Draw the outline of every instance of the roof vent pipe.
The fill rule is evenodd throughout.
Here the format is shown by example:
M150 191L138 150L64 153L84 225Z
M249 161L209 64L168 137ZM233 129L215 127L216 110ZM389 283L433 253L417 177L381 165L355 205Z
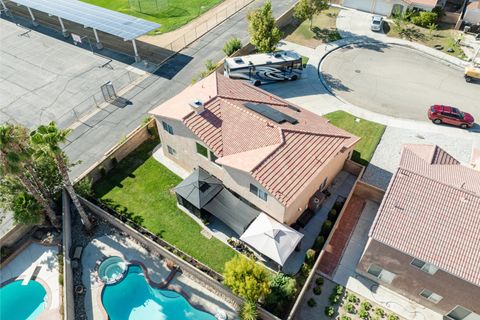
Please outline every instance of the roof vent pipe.
M190 107L191 106L193 110L197 115L201 113L205 110L203 102L200 100L198 99L190 103Z

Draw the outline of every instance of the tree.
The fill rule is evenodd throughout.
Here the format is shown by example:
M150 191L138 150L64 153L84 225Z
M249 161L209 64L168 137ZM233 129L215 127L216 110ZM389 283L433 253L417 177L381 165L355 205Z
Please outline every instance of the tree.
M24 224L39 224L42 220L42 207L38 203L33 196L25 192L20 192L16 196L12 205L12 208L14 219L16 222Z
M248 301L255 302L264 297L269 293L269 281L270 276L264 267L252 260L239 255L237 255L225 264L224 279L224 284L231 288L233 292Z
M59 144L66 142L66 138L71 131L72 130L63 130L58 128L54 122L51 122L47 125L41 125L36 130L31 133L31 140L36 150L36 156L41 159L45 157L50 157L54 159L61 177L62 175L63 184L79 214L84 225L87 230L91 230L92 226L88 216L80 203L80 202L68 175L68 167L66 163L66 158Z
M313 16L320 13L324 10L328 9L329 5L327 0L301 0L294 6L294 17L302 21L310 20L310 31L313 26Z
M0 126L0 170L2 175L6 177L16 178L30 195L34 198L38 205L42 207L44 211L47 215L52 225L58 228L60 224L56 215L53 209L53 201L48 197L48 193L36 173L32 159L32 149L30 148L27 130L21 126L8 123ZM16 197L16 192L11 194ZM9 190L11 193L15 190ZM12 201L11 206L14 206ZM33 208L31 205L29 208Z
M249 13L248 18L249 25L248 29L250 36L250 41L256 48L258 52L266 53L275 51L276 47L282 36L281 32L276 26L271 7L271 2L267 1L263 6Z
M283 308L289 305L289 303L294 296L297 290L296 283L296 279L284 274L280 273L271 279L269 286L270 288L270 293L266 296L265 301L265 305L268 310L275 312L278 314L280 314Z

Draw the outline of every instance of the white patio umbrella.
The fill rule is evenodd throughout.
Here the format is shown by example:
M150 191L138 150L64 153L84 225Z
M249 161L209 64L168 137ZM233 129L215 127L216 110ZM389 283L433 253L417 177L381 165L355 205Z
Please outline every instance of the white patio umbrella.
M261 253L270 258L282 266L296 247L303 237L303 234L289 227L274 220L264 213L260 213L260 214L240 237L241 240L248 244Z

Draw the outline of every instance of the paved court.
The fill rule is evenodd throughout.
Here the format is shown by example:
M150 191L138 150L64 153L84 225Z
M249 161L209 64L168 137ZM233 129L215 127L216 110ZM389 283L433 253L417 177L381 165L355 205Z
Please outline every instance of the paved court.
M368 110L400 118L429 121L426 115L428 107L433 104L453 105L473 115L478 123L480 119L480 107L479 103L480 89L480 83L466 83L463 77L463 70L449 66L432 57L415 50L395 45L385 44L350 46L337 50L327 56L322 66L322 74L327 82L336 94L348 102Z
M8 121L16 121L28 127L33 127L54 120L62 127L68 127L78 118L94 110L103 100L99 87L107 81L112 81L117 90L140 76L138 73L128 71L128 65L115 60L105 65L109 59L50 36L18 26L6 20L0 19L0 123Z

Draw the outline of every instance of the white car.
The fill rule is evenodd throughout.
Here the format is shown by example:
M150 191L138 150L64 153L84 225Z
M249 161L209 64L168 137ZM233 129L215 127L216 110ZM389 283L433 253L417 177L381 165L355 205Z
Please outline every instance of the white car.
M371 26L371 30L374 31L382 31L383 27L383 17L381 16L376 15L372 17Z

